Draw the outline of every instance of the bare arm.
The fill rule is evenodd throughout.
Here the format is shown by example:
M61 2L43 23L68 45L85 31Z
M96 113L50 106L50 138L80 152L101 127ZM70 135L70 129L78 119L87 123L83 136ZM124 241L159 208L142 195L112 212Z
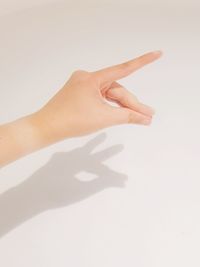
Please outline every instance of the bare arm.
M42 144L40 141L40 136L39 129L32 124L31 119L33 115L29 115L29 116L21 118L17 120L0 126L0 167L1 167L19 158L36 150L41 148Z

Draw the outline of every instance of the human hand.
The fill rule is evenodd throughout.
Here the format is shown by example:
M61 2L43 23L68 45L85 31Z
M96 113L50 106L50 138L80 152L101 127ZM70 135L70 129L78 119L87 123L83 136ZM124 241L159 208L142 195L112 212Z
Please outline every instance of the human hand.
M151 123L154 110L150 107L140 102L135 96L116 81L129 75L135 71L152 62L159 58L162 54L161 50L148 53L129 61L99 70L91 72L83 70L78 70L72 73L70 78L61 89L47 104L34 114L32 121L38 128L41 132L42 142L47 144L56 142L66 138L85 135L110 126L129 123L135 124L148 125ZM109 105L105 100L113 101L119 105L117 106Z
M131 93L116 81L129 75L140 68L152 62L160 57L162 53L159 51L145 54L135 59L116 65L92 72L81 70L74 71L70 78L56 95L38 111L9 123L0 126L0 168L13 161L42 148L67 138L89 134L101 129L115 125L130 123L144 125L150 125L154 112L152 108L142 103ZM109 105L108 101L114 101L118 106ZM105 101L107 98L108 102Z

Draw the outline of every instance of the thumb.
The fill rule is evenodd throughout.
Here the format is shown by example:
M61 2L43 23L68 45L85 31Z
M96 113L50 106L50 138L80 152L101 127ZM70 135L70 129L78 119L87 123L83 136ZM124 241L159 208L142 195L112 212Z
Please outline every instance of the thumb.
M127 124L137 124L146 125L150 125L153 117L145 115L138 112L125 107L119 107L109 106L109 111L107 116L108 122L110 125Z

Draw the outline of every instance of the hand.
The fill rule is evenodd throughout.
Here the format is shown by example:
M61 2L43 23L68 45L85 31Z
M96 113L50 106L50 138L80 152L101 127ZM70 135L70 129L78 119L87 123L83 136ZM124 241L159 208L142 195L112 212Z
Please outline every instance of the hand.
M91 72L82 70L78 70L72 73L71 77L61 89L46 105L36 112L12 122L0 126L0 168L5 165L37 150L66 138L85 135L107 127L119 124L131 123L145 125L150 125L154 112L152 108L142 103L132 94L116 81L129 75L147 64L152 62L160 57L162 53L158 51L148 53L137 58L118 65ZM115 102L117 106L110 105L106 100Z
M116 81L129 75L140 68L158 59L162 55L161 51L155 51L143 55L139 57L121 64L109 67L99 70L91 72L83 70L78 70L72 73L71 77L56 95L40 110L35 114L34 114L32 122L39 128L42 134L42 141L48 144L59 141L66 138L85 135L96 131L100 129L119 124L131 123L135 124L148 125L151 123L154 110L150 107L140 102L135 96ZM112 101L118 104L118 106L109 105L105 100Z

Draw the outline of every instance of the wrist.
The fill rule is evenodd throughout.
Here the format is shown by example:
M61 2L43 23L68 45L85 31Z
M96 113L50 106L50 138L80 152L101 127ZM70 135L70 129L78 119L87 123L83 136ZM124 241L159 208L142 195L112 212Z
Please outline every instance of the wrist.
M38 111L29 115L24 118L24 122L29 129L32 136L33 148L34 149L40 149L53 143L53 141L50 137L50 132L48 128L48 126L42 115L40 111Z
M32 114L30 115L5 124L0 126L0 145L1 149L0 154L0 165L1 167L19 158L31 153L32 152L41 148L42 144L40 136L40 132L38 128L33 124L32 123L32 119L33 115Z
M21 153L29 153L36 150L40 149L43 145L42 140L42 135L40 127L36 124L34 123L35 113L28 115L20 118L15 121L8 124L8 127L10 134L15 142L19 147L21 151Z

